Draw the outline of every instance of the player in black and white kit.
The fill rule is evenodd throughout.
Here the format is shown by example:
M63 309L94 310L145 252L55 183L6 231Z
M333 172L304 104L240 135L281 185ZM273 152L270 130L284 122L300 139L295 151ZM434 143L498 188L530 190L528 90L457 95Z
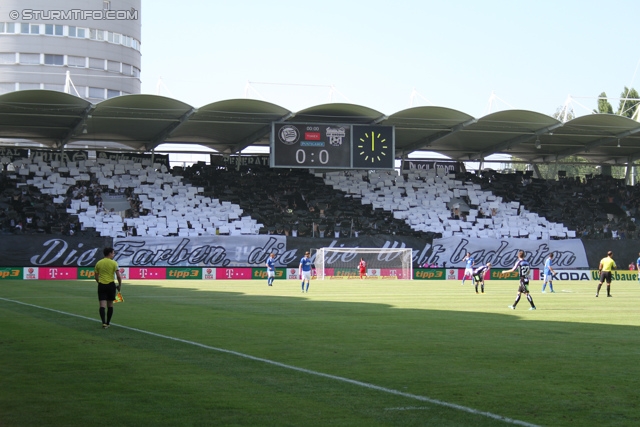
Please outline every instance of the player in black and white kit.
M484 278L486 274L491 268L491 263L487 263L473 270L473 277L475 285L475 291L478 295L478 286L481 285L481 291L484 295Z
M530 310L536 310L536 308L532 298L529 292L529 279L531 268L529 262L524 259L524 251L520 250L518 253L518 259L512 269L503 271L503 274L511 273L517 269L518 270L520 282L517 295L514 304L509 306L509 308L515 310L516 307L521 297L521 294L524 293L531 306Z

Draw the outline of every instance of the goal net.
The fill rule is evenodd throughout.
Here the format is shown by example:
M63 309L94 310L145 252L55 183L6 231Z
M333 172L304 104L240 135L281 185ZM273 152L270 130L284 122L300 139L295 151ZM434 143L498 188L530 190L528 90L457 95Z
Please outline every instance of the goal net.
M326 247L315 250L315 263L316 275L318 279L333 278L360 278L359 264L361 257L366 263L366 278L385 278L411 280L413 277L412 248L348 248Z

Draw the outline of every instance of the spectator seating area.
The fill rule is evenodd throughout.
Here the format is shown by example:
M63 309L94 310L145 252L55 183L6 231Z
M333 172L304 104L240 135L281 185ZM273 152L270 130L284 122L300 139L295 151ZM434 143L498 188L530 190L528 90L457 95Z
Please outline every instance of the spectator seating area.
M94 231L103 236L176 236L264 234L323 237L357 237L361 235L394 234L429 238L460 235L470 238L513 237L533 239L592 238L637 238L635 218L640 212L640 186L626 186L624 181L604 176L589 177L585 180L565 178L554 181L537 180L522 174L501 174L493 172L450 174L433 170L415 170L398 175L394 172L344 171L311 174L304 169L274 169L264 166L217 166L198 163L186 168L169 168L147 160L140 163L102 159L63 163L35 158L15 160L0 178L0 220L3 232L69 234Z
M231 166L214 166L198 163L184 169L183 173L185 180L205 188L204 193L220 199L236 203L250 216L266 226L262 233L304 237L353 237L378 234L421 235L413 230L402 220L394 219L392 213L363 204L345 192L336 190L324 183L321 177L315 177L306 170L300 169L277 169L259 165L245 166L238 168Z
M414 230L437 233L445 237L460 235L471 238L484 237L494 238L507 237L542 239L575 237L575 231L569 229L562 224L548 221L543 217L526 209L517 201L506 202L502 198L482 189L481 185L457 179L443 170L431 170L415 170L399 176L394 172L333 172L325 174L325 182L335 188L361 198L363 204L373 204L374 208L379 207L392 212L395 218L405 220Z
M65 209L65 213L77 220L80 229L93 228L102 236L124 236L131 232L136 235L165 236L169 235L192 236L207 234L257 234L262 225L249 217L241 217L242 211L237 205L202 196L202 189L182 182L182 177L171 175L165 166L149 162L137 163L130 161L117 162L107 159L91 160L67 163L54 162L48 163L36 160L23 159L13 162L16 174L12 176L18 184L26 184L29 191L40 195L54 205ZM104 200L111 194L127 194L130 210L117 212L104 209ZM67 230L73 233L74 226Z
M639 238L636 219L640 213L640 185L627 186L624 180L602 175L588 175L584 178L562 177L557 180L549 180L535 179L518 172L514 174L503 174L492 172L479 177L474 174L466 173L466 179L478 184L486 191L489 191L509 202L518 202L527 209L534 211L551 221L562 222L571 230L575 230L578 237L599 239L616 238Z

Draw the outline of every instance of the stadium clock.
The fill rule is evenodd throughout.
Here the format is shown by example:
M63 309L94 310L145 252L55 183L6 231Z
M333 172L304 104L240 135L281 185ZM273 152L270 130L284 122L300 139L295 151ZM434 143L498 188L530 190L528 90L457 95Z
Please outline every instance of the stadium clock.
M395 149L394 132L392 126L353 126L353 144L352 148L353 164L353 168L360 169L393 169L395 166Z
M351 167L351 125L323 124L273 123L271 138L271 156L270 161L271 167L347 169Z

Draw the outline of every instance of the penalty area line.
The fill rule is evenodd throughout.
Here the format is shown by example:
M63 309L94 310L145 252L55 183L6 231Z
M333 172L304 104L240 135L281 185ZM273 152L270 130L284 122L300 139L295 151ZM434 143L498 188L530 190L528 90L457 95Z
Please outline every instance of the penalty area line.
M110 325L134 332L185 344L217 352L236 356L242 358L267 364L311 375L354 385L364 388L432 404L452 409L501 421L509 424L527 427L540 427L540 426L522 421L502 416L489 412L477 410L469 407L423 396L408 393L360 381L298 367L267 359L231 350L211 346L196 342L143 330L136 328L113 323ZM0 301L3 301L69 316L96 322L100 320L76 314L0 297Z

